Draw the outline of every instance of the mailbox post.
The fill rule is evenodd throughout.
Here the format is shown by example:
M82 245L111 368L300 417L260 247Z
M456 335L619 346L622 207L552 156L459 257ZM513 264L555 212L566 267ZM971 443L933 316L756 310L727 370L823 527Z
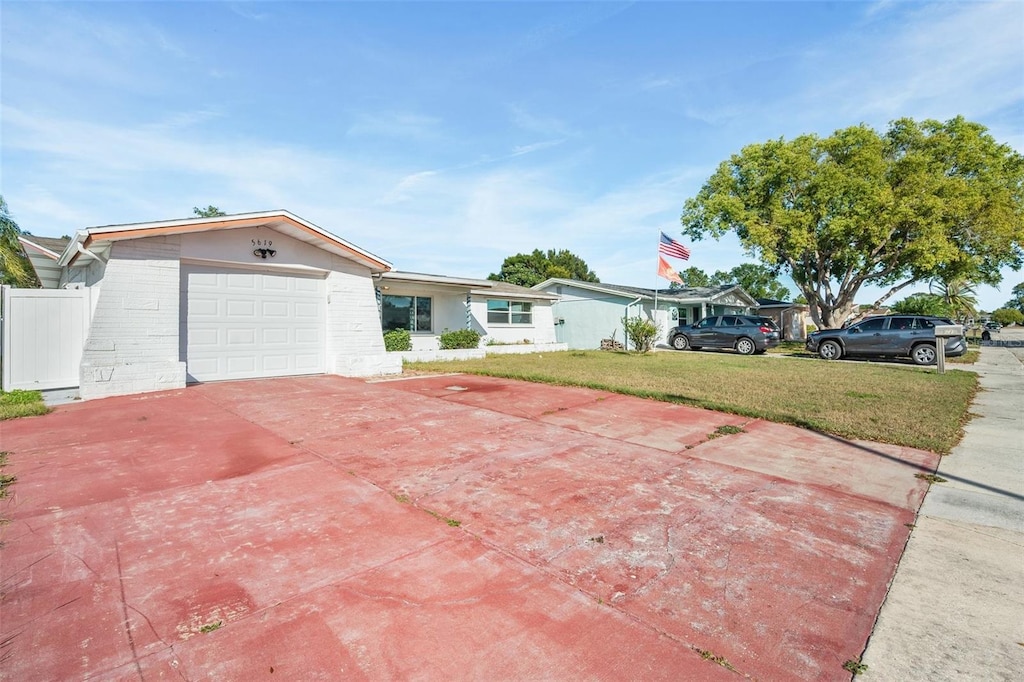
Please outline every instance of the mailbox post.
M934 329L936 340L936 352L937 372L944 375L945 367L945 345L946 339L963 336L963 327L959 325L936 325Z

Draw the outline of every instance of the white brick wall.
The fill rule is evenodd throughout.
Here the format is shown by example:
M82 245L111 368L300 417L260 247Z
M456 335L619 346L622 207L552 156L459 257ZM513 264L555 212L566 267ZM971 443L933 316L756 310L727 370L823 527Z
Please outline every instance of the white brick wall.
M86 399L183 387L185 383L185 364L179 356L179 237L147 237L112 244L99 293L96 299L89 334L83 353L80 372L80 396Z
M332 259L332 270L327 279L328 302L327 307L327 367L329 372L346 376L369 376L402 373L401 359L385 352L376 297L369 270L344 259L336 257Z

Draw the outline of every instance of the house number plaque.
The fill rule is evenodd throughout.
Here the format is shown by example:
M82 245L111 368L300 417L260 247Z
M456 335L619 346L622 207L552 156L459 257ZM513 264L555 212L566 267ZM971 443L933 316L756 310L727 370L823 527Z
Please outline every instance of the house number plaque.
M254 249L252 254L266 260L268 257L274 257L277 251L271 248L273 243L272 240L266 239L252 239L251 242Z

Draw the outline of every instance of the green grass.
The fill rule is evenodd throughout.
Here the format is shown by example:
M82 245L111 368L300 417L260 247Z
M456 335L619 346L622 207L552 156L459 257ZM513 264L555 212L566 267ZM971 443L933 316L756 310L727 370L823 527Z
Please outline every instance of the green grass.
M975 374L951 369L941 376L932 369L889 363L831 362L793 358L748 357L715 352L660 352L643 355L604 351L571 351L521 355L494 355L481 359L451 362L407 363L407 371L464 372L562 385L581 386L683 404L800 426L848 438L870 440L948 453L960 438L971 400L978 388Z
M20 417L47 414L50 410L44 403L40 391L13 390L8 392L0 391L0 420L14 419Z

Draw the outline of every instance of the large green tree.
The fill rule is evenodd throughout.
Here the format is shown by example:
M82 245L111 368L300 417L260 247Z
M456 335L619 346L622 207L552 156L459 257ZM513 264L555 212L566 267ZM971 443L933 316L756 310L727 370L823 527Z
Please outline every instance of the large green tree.
M717 271L711 278L711 283L716 285L731 284L735 283L740 285L746 292L756 299L761 298L780 300L787 300L790 295L790 291L778 281L776 273L770 268L763 265L744 263L727 271Z
M738 284L754 298L769 298L783 301L789 297L790 291L779 282L776 273L770 268L763 265L745 263L726 271L719 270L710 276L702 269L692 266L679 273L684 281L684 286L674 283L669 287L676 290L685 287L704 287L731 284Z
M30 288L39 286L33 267L26 256L17 236L24 234L10 213L7 204L2 195L0 195L0 284Z
M684 233L694 240L734 232L747 252L768 266L790 273L807 301L816 324L822 327L838 327L855 308L855 298L865 284L883 288L885 292L875 306L910 284L935 279L995 284L1001 280L1000 269L1008 265L1018 270L1024 262L1024 157L991 137L983 126L958 117L948 121L897 119L883 136L865 125L844 128L825 138L809 135L751 145L721 164L696 196L686 201L681 220Z
M546 251L535 249L531 254L520 253L506 258L499 272L490 274L488 279L530 287L551 278L572 279L589 282L599 282L597 275L591 270L584 260L567 250L558 250L550 249Z
M1002 307L1019 310L1020 312L1024 313L1024 281L1014 286L1012 290L1013 297Z

